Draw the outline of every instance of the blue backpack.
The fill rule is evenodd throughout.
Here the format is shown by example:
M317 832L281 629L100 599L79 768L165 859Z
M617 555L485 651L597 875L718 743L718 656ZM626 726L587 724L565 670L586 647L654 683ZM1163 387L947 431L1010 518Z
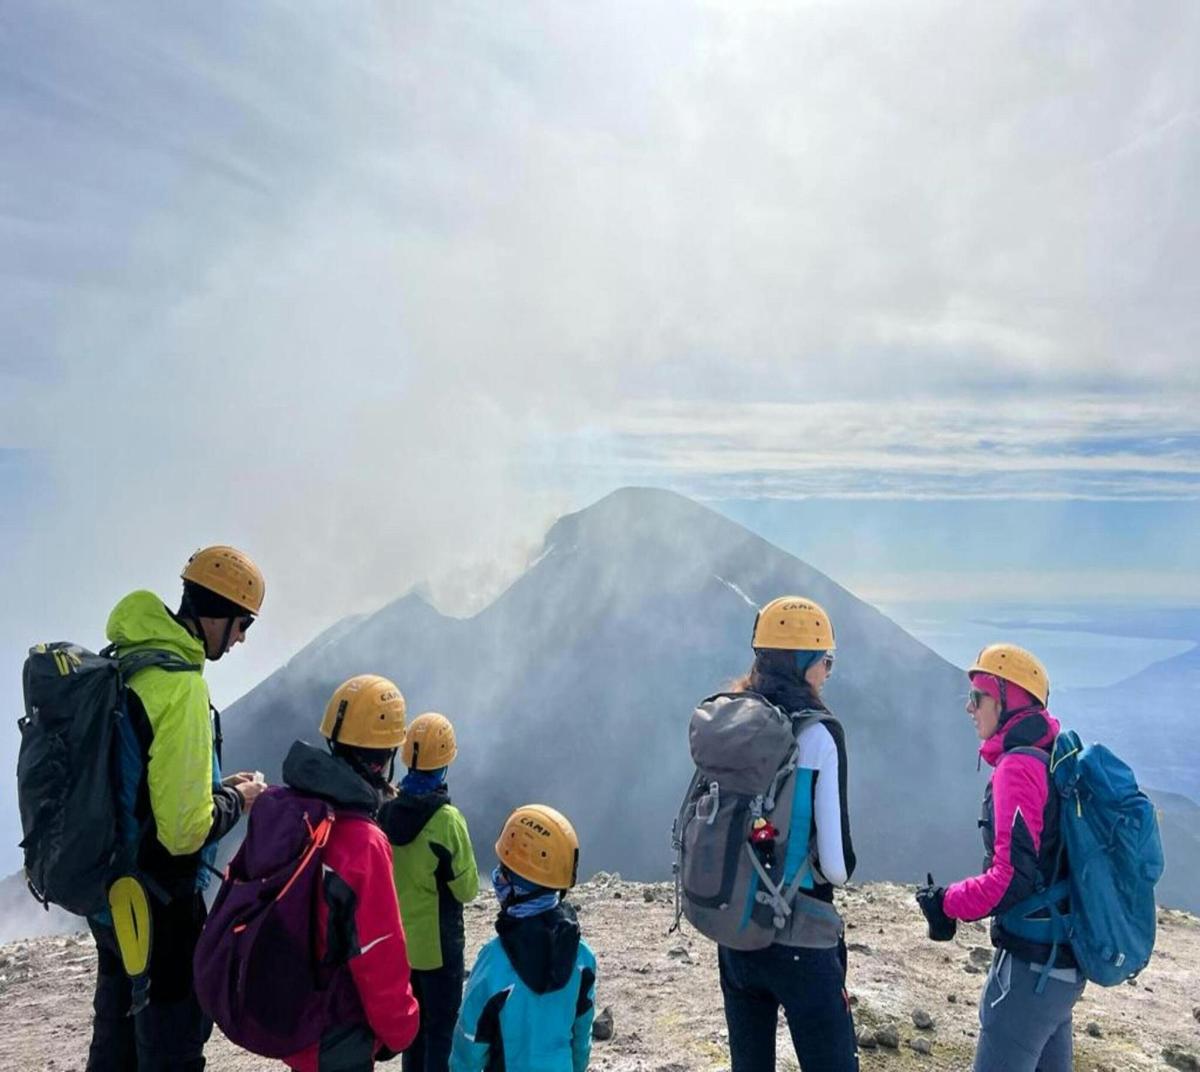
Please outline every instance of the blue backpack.
M1139 973L1148 963L1154 946L1156 929L1155 885L1163 872L1164 862L1155 807L1138 786L1131 768L1101 744L1084 745L1075 731L1062 731L1055 740L1050 754L1032 747L1013 750L1040 757L1047 765L1052 788L1060 795L1060 860L1054 874L1063 875L1062 856L1065 852L1067 877L1043 888L1008 911L999 922L1013 935L1053 947L1037 989L1043 990L1059 944L1069 944L1081 972L1091 982L1113 987Z

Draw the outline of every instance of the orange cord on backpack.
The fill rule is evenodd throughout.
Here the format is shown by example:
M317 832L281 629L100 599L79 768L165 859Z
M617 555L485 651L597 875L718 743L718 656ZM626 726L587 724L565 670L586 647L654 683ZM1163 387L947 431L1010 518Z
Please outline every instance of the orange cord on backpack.
M276 903L282 899L318 850L324 847L328 839L335 817L332 813L320 822L313 833L310 845L290 878L275 899Z

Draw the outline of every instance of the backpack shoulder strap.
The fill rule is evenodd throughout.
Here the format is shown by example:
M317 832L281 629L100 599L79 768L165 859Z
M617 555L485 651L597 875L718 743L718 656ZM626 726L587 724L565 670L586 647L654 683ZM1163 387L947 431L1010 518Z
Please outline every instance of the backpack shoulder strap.
M1008 755L1021 754L1035 757L1045 764L1048 769L1050 767L1051 759L1050 754L1044 750L1033 746L1018 746L1004 752L1001 758Z
M176 653L159 649L142 649L120 656L114 643L101 650L100 655L117 662L122 688L127 688L134 676L142 671L153 667L172 673L202 671L202 665L191 663ZM131 719L143 753L148 754L152 733L149 721L139 701ZM209 706L215 718L214 741L218 766L221 762L221 737L219 715L210 702Z
M814 724L829 724L840 725L834 715L827 711L811 711L793 713L789 716L796 734Z
M113 645L102 653L117 661L123 681L127 684L134 675L147 668L154 667L170 672L202 671L202 665L190 663L177 653L154 649L142 649L120 656Z
M210 700L209 705L212 721L214 749L218 768L223 767L223 733L222 733L220 712Z

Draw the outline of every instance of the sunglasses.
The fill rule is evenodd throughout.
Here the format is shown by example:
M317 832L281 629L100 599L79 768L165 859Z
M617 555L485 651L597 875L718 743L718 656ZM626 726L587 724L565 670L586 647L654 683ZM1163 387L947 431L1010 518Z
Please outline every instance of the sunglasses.
M988 697L989 693L979 689L971 689L968 694L968 705L970 710L977 710L984 699Z
M246 615L238 619L238 622L240 630L243 635L247 632L256 619L253 615Z
M827 672L831 672L833 668L835 659L833 654L827 653L823 658L823 663Z

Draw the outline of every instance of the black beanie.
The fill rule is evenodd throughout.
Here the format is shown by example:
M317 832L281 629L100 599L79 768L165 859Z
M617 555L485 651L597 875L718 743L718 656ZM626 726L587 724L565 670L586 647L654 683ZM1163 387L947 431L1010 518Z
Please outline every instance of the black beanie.
M183 594L179 614L186 616L220 619L240 618L252 614L249 610L218 594L191 581L184 581Z

